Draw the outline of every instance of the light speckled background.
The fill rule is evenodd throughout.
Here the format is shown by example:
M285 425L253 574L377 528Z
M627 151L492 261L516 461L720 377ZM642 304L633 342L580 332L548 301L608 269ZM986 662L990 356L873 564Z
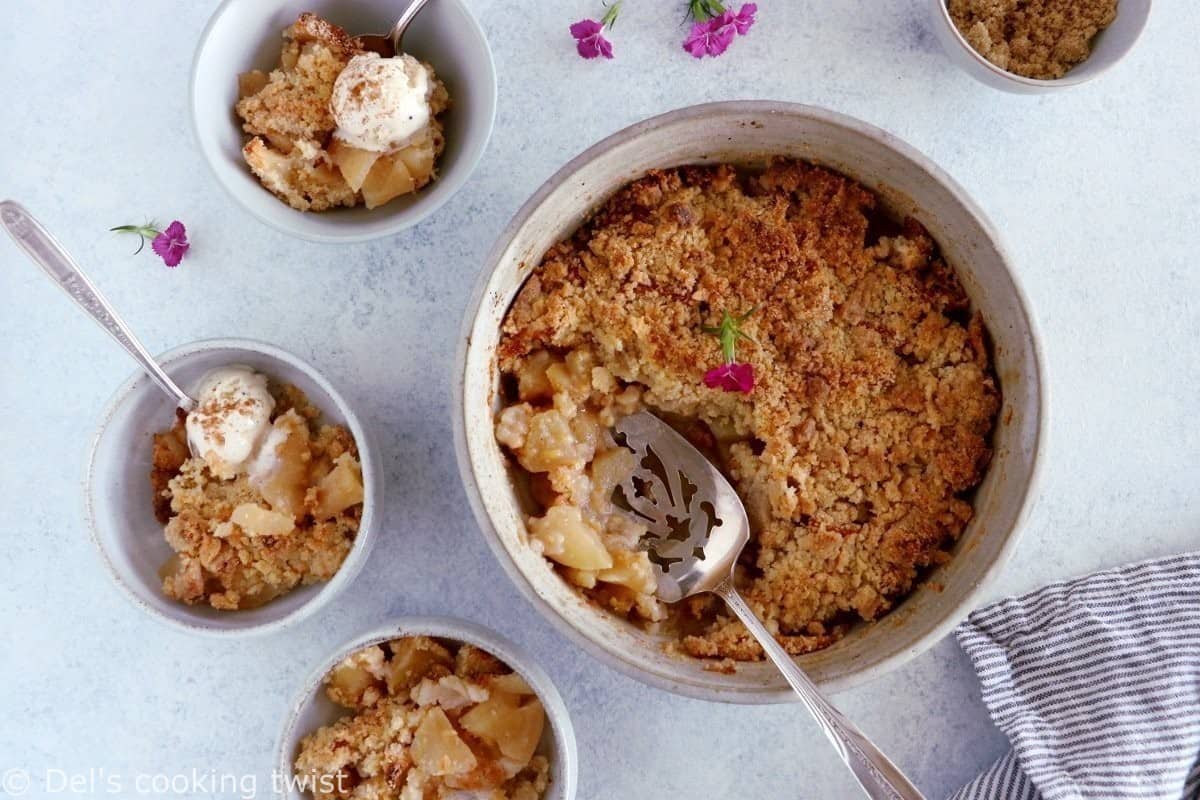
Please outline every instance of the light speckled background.
M288 633L240 644L190 638L143 617L113 588L87 538L82 519L80 479L85 450L103 402L132 369L129 361L5 241L0 242L0 425L3 534L0 538L0 772L14 766L40 776L46 768L175 774L189 769L266 776L283 709L311 664L344 639L399 612L449 613L488 623L531 649L557 681L575 717L582 761L581 798L702 797L852 798L854 787L809 718L797 707L727 707L667 696L615 673L575 650L525 603L494 562L466 506L451 448L449 384L459 319L477 270L493 239L525 198L562 163L598 138L652 114L710 99L766 98L816 103L882 125L929 154L972 192L1004 233L1041 325L1052 388L1052 419L1042 491L1016 556L992 596L1105 566L1192 548L1200 538L1200 426L1195 422L1200 385L1200 162L1200 78L1193 44L1200 8L1179 0L1158 3L1143 39L1129 58L1101 80L1070 92L1035 98L997 94L957 70L937 49L922 0L761 0L761 22L722 59L697 63L678 50L680 4L630 0L616 31L616 61L586 64L575 56L564 28L599 3L473 0L494 49L501 80L496 132L475 177L432 220L394 238L356 246L308 245L268 229L234 206L208 174L187 128L186 89L191 53L212 3L10 2L0 34L0 194L24 200L78 257L155 352L202 336L241 335L273 341L315 362L378 424L389 484L386 530L362 576L332 607ZM836 700L934 799L957 787L1006 749L983 708L968 662L953 641L945 641L907 667ZM148 215L185 220L195 247L174 272L104 231Z

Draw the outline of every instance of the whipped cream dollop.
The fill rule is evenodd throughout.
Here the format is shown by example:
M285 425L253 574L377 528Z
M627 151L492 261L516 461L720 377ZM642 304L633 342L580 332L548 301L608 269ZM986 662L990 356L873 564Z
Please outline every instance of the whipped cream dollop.
M197 391L197 407L188 414L185 425L189 444L193 453L203 458L214 476L223 479L231 479L244 472L257 454L271 427L270 418L276 404L268 389L266 376L244 365L231 365L213 370L204 376Z
M430 102L433 86L428 69L411 55L400 54L392 58L382 58L376 53L365 53L353 57L335 80L330 102L330 109L337 126L334 136L348 145L375 152L390 152L406 146L431 124L432 114Z

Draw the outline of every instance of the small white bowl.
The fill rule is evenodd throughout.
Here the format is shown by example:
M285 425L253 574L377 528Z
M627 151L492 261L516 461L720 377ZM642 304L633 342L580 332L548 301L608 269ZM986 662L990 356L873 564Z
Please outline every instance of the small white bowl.
M669 635L651 633L608 612L578 594L529 546L523 507L493 431L500 383L495 365L501 322L516 294L549 247L574 232L583 220L621 186L652 168L723 162L761 164L767 155L784 155L823 164L858 180L879 195L882 205L896 218L912 215L927 227L988 325L1003 402L994 436L992 464L974 496L975 516L954 548L954 558L937 569L890 613L874 623L858 625L833 646L797 659L813 679L834 693L903 665L947 634L970 611L984 586L999 573L1014 548L1034 495L1046 419L1046 391L1035 323L1000 237L962 188L922 154L889 133L849 117L818 108L781 102L737 101L684 108L638 123L592 146L553 175L517 213L492 250L467 311L459 344L455 415L456 452L468 495L486 539L509 575L542 614L579 645L609 665L651 685L688 696L737 703L796 701L796 696L769 663L741 664L734 675L707 670L704 662L666 651Z
M154 617L193 633L231 636L272 632L306 617L331 601L360 571L376 538L382 506L383 471L370 436L347 402L311 365L273 345L242 339L214 339L183 345L158 357L158 361L183 388L193 387L208 370L230 364L245 364L280 382L293 384L303 391L329 422L347 426L359 449L365 495L360 527L352 548L332 580L300 587L257 609L225 612L206 605L191 606L164 596L158 571L173 553L153 512L151 482L152 435L173 425L175 403L142 372L135 373L116 393L106 407L89 456L85 480L86 512L93 538L113 579L134 604Z
M254 68L269 71L278 64L282 31L306 11L314 12L354 34L387 32L406 4L392 0L223 0L201 35L191 71L190 104L193 130L201 150L219 183L247 210L262 221L286 233L318 242L356 242L387 236L414 225L438 209L466 182L485 150L494 122L497 96L496 73L489 45L479 24L463 0L436 0L420 12L404 36L404 50L431 64L450 92L451 108L441 117L445 126L446 148L438 162L438 178L423 189L371 210L361 207L315 212L296 211L265 189L243 161L242 147L247 138L233 109L238 97L237 75Z
M1050 80L1033 79L1006 71L988 61L970 45L954 23L948 11L946 0L929 0L934 30L950 59L970 75L988 86L1012 93L1029 94L1045 93L1078 85L1097 77L1121 60L1131 49L1143 31L1150 12L1152 0L1119 0L1117 19L1096 37L1091 54L1085 61L1075 66L1062 78Z
M346 715L347 710L330 701L323 690L323 681L332 668L351 654L365 647L400 637L423 635L476 645L499 658L524 679L534 691L544 707L548 723L537 751L548 758L551 766L550 782L543 800L574 800L578 779L578 759L574 731L567 708L548 675L519 647L493 631L467 621L442 617L404 617L388 623L346 643L311 672L290 709L276 749L276 774L283 777L285 783L294 773L294 763L302 739L321 726L329 724ZM283 795L289 800L308 800L308 796L291 789Z

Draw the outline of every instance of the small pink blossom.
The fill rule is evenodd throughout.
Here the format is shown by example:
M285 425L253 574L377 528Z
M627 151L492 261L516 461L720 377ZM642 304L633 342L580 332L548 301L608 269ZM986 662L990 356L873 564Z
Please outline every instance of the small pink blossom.
M153 251L160 256L168 267L176 267L190 248L184 225L176 219L164 230L159 230L156 223L149 221L142 225L123 225L110 228L112 232L135 234L139 237L139 245L134 254L140 253L144 247L147 240L150 240Z
M757 308L753 308L743 314L735 317L723 310L718 326L701 326L702 332L716 337L720 345L723 364L709 370L703 375L703 382L710 388L719 388L729 392L741 392L748 395L753 389L756 381L752 364L737 361L736 352L738 342L743 340L753 343L753 339L742 330L742 325L756 312Z
M579 55L586 59L592 59L602 56L608 59L613 59L613 50L611 42L603 35L604 27L601 23L590 19L585 19L570 25L570 33L576 40L576 48Z
M613 45L603 34L606 29L611 30L619 14L623 0L616 0L606 11L599 21L588 19L581 20L571 25L569 29L571 34L576 40L576 49L580 56L586 59L593 59L602 56L607 59L613 59Z
M750 28L754 23L757 10L757 5L754 3L747 3L742 5L736 15L732 16L732 23L735 27L738 34L743 35L747 34Z
M736 13L726 9L716 0L693 0L689 4L690 15L696 20L683 44L683 49L696 58L707 56L715 57L723 54L738 35L746 35L754 23L758 5L754 3L743 4Z
M735 37L736 29L731 25L714 27L713 23L720 19L719 17L702 23L695 23L683 44L683 48L694 57L699 59L707 55L714 57L723 54Z
M747 395L753 390L755 383L753 366L748 363L725 363L706 372L703 377L704 384L710 388L719 388L727 392L740 392Z
M175 220L165 230L157 234L151 242L151 246L154 252L159 255L168 267L176 267L190 248L185 227L180 221Z

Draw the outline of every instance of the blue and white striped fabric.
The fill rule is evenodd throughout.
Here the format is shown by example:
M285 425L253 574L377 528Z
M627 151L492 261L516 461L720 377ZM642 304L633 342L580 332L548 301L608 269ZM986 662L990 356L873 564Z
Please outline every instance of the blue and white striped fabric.
M1200 800L1200 552L1121 567L1045 588L1022 597L1006 599L972 613L955 633L971 659L982 684L982 697L997 726L1008 736L1013 750L953 796L953 800Z

